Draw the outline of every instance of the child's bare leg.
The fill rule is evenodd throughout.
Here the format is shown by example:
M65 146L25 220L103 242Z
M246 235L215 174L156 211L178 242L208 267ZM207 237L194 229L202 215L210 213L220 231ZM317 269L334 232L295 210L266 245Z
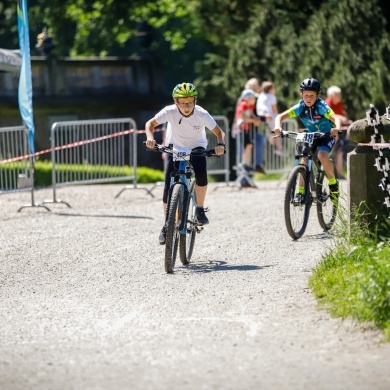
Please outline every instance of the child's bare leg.
M207 185L205 186L201 186L195 185L196 202L198 207L204 207L204 203L206 195L207 189Z
M250 165L251 165L252 161L252 156L253 144L249 144L245 147L243 155L243 160L245 164Z
M335 178L334 173L334 165L330 159L329 158L329 154L328 152L324 150L320 150L318 153L318 158L320 161L323 167L328 180L331 180Z

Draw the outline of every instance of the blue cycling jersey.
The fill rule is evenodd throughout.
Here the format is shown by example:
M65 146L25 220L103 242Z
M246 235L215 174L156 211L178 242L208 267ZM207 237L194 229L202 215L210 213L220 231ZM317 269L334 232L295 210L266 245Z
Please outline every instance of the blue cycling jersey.
M320 131L324 133L329 133L334 126L334 125L330 118L334 113L332 109L327 105L323 99L318 98L312 107L307 107L302 99L299 103L292 107L288 110L288 114L290 118L294 118L299 117L304 125L308 130L310 132Z

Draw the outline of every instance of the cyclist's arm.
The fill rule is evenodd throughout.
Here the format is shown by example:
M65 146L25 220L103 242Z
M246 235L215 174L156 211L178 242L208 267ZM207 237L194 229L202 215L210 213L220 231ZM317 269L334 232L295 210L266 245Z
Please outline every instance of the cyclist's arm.
M153 118L146 123L145 128L146 136L147 140L146 143L146 147L152 149L154 148L156 143L154 139L154 128L158 126L160 124Z
M275 119L275 126L274 131L276 135L279 135L281 133L282 129L281 125L283 121L289 118L289 114L290 110L287 110L277 115Z
M215 152L217 155L221 155L224 154L225 150L225 134L219 126L217 125L214 129L210 130L216 135L218 144L222 144L215 147Z
M341 127L341 119L339 115L334 114L330 116L329 120L333 122L335 124L335 128L331 130L331 135L336 136L337 136L338 132Z

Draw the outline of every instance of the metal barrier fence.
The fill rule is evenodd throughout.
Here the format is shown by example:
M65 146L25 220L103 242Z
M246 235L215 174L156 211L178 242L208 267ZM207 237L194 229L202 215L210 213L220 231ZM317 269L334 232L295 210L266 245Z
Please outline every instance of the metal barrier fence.
M230 176L229 161L229 147L230 131L228 119L224 116L218 115L213 116L213 117L219 127L225 132L225 136L226 154L219 158L213 158L207 159L207 170L209 175L224 175L225 185L229 185ZM208 149L214 148L217 144L217 139L211 131L206 132L208 143Z
M34 160L30 153L29 138L28 129L24 126L9 127L0 128L0 161L11 159L17 159L17 161L4 162L0 164L0 194L11 193L23 191L30 191L31 195L31 203L18 208L18 212L25 208L32 207L41 207L49 211L51 210L43 205L39 205L35 204L34 195Z
M268 174L281 173L287 174L291 169L294 164L294 151L295 145L287 139L279 139L276 142L280 142L282 153L277 154L275 146L275 141L272 137L271 129L266 124L262 124L258 127L249 124L249 130L241 131L235 134L236 146L236 163L235 168L237 176L236 180L236 184L241 187L244 182L248 183L251 187L256 187L253 181L250 173L257 170L260 164ZM295 119L287 119L282 124L283 129L289 131L298 131L298 125ZM244 161L245 149L245 145L244 138L246 134L253 144L252 150L248 153L250 156L249 161ZM258 155L262 152L262 156Z
M264 152L264 157L267 173L282 173L289 172L294 165L295 157L295 143L288 139L278 138L281 143L283 155L279 155L275 153L275 146L271 143L274 141L273 136L270 128L266 125L259 127L259 131L268 139ZM298 131L298 122L294 119L288 119L282 122L282 126L283 130L288 131Z
M115 182L132 181L132 189L141 188L149 192L147 189L137 185L137 134L135 121L131 118L119 118L116 119L57 122L51 128L52 167L52 176L53 198L42 203L63 203L70 207L69 203L57 199L56 188L69 185L92 184ZM60 148L66 145L72 145L71 148ZM116 135L121 132L125 134Z
M33 166L31 157L27 157L19 161L0 164L0 194L8 193L11 192L31 190L33 187ZM29 155L30 151L28 140L28 130L23 126L17 126L15 127L10 127L0 128L0 161Z

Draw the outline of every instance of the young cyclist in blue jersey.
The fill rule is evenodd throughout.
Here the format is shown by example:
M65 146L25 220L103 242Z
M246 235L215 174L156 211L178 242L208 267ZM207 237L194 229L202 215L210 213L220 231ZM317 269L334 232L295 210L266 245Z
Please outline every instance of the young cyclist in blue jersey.
M277 136L282 132L281 123L286 119L299 117L302 122L309 132L314 132L318 131L329 134L329 137L321 138L318 143L318 157L323 167L329 183L329 187L333 198L337 198L339 189L338 186L338 181L334 174L334 166L332 162L329 158L329 154L335 142L335 138L341 126L340 118L334 114L333 110L319 96L321 89L319 81L313 78L306 78L300 85L300 90L302 99L294 106L280 114L276 116L274 132ZM304 189L303 184L299 189L299 193L303 193Z
M212 116L204 109L197 105L198 90L192 83L180 83L173 89L172 96L174 100L174 104L165 107L151 119L147 122L145 127L147 139L146 144L148 148L153 149L156 143L154 139L154 128L163 123L168 123L170 131L165 142L167 145L172 144L176 147L189 148L189 149L200 148L206 149L207 145L206 128L212 131L217 138L218 145L215 148L215 155L223 155L225 151L224 133L216 123ZM197 222L204 225L210 222L205 214L204 205L208 182L207 175L206 156L191 156L191 162L194 169L196 186L195 187L196 198L197 202L196 215ZM163 198L164 216L166 212L171 173L174 169L173 157L168 155ZM161 231L159 238L160 245L164 245L166 240L166 227L164 226Z

